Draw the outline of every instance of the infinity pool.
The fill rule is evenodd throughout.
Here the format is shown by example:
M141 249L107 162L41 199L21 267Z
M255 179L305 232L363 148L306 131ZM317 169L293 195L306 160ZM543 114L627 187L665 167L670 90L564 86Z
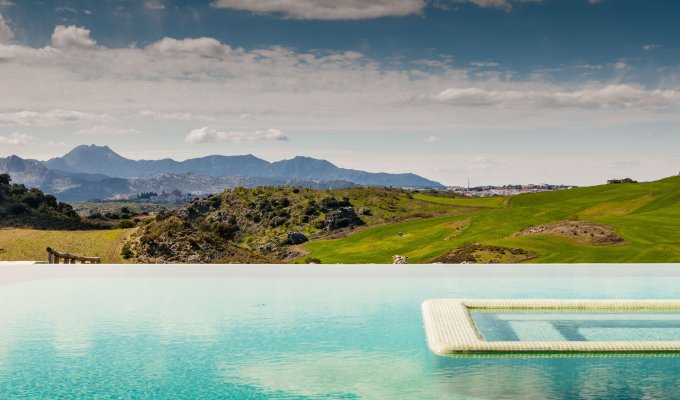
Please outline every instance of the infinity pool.
M677 397L680 384L680 357L472 358L436 357L428 350L419 305L428 298L512 298L667 299L680 298L680 265L464 266L72 266L0 266L0 399L269 399L421 399L670 398ZM674 336L679 321L674 314L660 319L638 319ZM613 335L611 320L599 318L599 332L586 335ZM625 325L628 318L616 320Z

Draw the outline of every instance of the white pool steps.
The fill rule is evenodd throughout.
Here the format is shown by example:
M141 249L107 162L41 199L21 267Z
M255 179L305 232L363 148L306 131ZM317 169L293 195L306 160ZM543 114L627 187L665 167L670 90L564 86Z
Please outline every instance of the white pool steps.
M599 311L615 312L648 311L654 312L667 311L680 311L680 300L558 300L530 299L511 300L476 299L430 299L421 304L428 345L431 351L438 355L464 355L504 353L517 354L538 354L542 353L575 354L604 353L680 353L680 340L674 341L492 341L485 341L477 329L470 314L470 310L505 310L570 311L578 312Z

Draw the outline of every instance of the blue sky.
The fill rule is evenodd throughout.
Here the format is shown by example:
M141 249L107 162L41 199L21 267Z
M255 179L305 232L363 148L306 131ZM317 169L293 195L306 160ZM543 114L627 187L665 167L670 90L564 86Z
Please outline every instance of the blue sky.
M0 0L0 156L15 154L42 159L60 155L78 143L107 144L125 156L136 158L186 158L210 154L254 154L270 160L302 155L324 158L345 167L394 172L415 172L448 184L464 184L468 177L479 184L537 182L595 184L612 177L659 178L680 171L680 68L680 2L629 0L190 0L53 0Z

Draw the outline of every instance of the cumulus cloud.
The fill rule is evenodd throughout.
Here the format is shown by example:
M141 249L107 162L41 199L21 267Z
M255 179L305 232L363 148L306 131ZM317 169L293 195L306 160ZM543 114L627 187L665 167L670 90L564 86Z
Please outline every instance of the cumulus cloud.
M166 8L164 4L159 0L149 0L145 2L145 6L147 9L154 10L163 10Z
M119 128L103 125L102 125L92 127L78 130L74 132L75 135L84 136L100 136L123 135L138 134L142 133L141 131L133 128Z
M450 88L431 96L421 96L416 99L421 101L471 107L499 107L503 108L522 107L600 109L609 108L645 108L674 107L680 106L680 92L673 90L646 90L639 87L628 85L610 85L597 88L569 91L531 90L522 91L514 90L501 91L491 90L476 87L466 88Z
M404 16L412 14L420 14L426 6L426 0L260 0L256 1L248 0L217 0L212 3L212 7L226 8L263 14L281 14L286 18L295 19L318 20L354 20Z
M14 38L14 34L11 28L8 26L3 17L1 13L0 15L0 44L4 43L8 43Z
M661 45L659 44L647 44L643 46L643 50L648 51L650 51L661 47Z
M428 144L432 144L436 143L441 142L442 139L440 137L434 136L430 136L424 139L423 138L423 142Z
M0 145L17 146L24 146L33 144L35 141L34 137L24 133L13 133L8 136L0 136Z
M78 122L105 118L105 116L69 110L62 110L57 109L45 111L24 111L4 113L0 113L0 125L12 125L35 126L48 126L57 124Z
M190 38L181 40L165 37L159 41L151 44L146 49L151 52L168 56L187 55L194 55L217 58L227 54L232 50L229 46L224 44L213 38L203 37L194 39Z
M0 0L0 7L10 7L15 5L15 3L9 0Z
M232 131L219 131L213 128L204 127L191 131L186 138L186 142L191 144L202 143L231 142L266 141L286 141L291 139L287 135L280 130L276 129L259 130L254 132Z
M90 30L82 27L60 25L55 27L55 29L51 37L51 43L53 47L60 49L84 49L96 47L96 41L90 37Z
M54 47L34 48L20 44L0 45L1 75L0 124L43 126L81 122L77 129L98 125L128 126L154 126L158 128L146 133L155 140L162 137L161 131L182 129L186 132L201 126L238 126L240 131L251 133L266 126L301 132L366 132L370 131L423 132L422 121L428 121L428 132L468 132L472 129L572 126L576 124L606 126L617 124L680 120L679 112L669 112L661 103L680 111L680 105L673 105L674 81L667 79L656 90L630 86L622 100L605 99L591 107L593 95L608 85L594 81L587 70L583 83L569 87L544 80L514 78L500 68L458 68L450 62L438 64L437 68L414 63L409 65L376 60L358 53L322 50L302 52L283 47L233 48L212 38L184 39L165 38L146 47L108 48L100 45L63 51ZM600 71L604 78L618 79L621 72L609 64ZM468 106L464 112L442 112L441 105ZM590 108L608 109L596 114L587 112ZM544 113L532 113L535 107L543 107ZM496 74L479 75L480 71L492 71ZM636 72L635 66L622 71Z

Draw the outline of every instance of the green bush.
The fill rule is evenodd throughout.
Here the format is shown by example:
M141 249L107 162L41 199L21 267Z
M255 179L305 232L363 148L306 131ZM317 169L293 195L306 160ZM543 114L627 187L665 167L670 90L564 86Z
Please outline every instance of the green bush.
M127 260L133 257L134 255L132 251L128 245L126 244L122 247L121 252L121 254L122 258Z
M116 224L116 228L119 229L127 229L135 227L135 222L131 220L121 220Z

